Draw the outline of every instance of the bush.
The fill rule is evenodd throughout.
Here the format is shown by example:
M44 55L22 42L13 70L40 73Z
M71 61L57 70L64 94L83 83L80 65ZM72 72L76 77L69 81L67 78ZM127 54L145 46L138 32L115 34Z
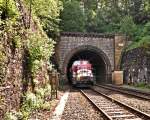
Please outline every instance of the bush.
M27 104L32 107L36 105L37 101L37 99L35 95L36 94L31 93L33 92L30 92L26 93L26 101L25 99L26 103Z
M9 111L11 112L7 112L5 115L5 118L3 119L8 120L19 120L23 119L23 116L21 112L13 111Z
M36 109L40 109L44 102L44 101L41 97L37 97L34 93L30 92L27 92L25 96L23 97L25 98L21 107L21 111L23 115L23 119L25 120L29 120L27 119L29 118L31 113L32 113L32 111Z
M45 101L45 96L50 95L51 86L48 84L44 87L46 88L39 88L35 89L35 94L31 92L27 92L25 96L24 95L24 99L21 109L21 113L22 111L23 117L24 119L28 119L32 111L36 110L37 109L49 110L50 108L50 103Z
M44 102L46 103L42 104L41 108L44 110L50 110L51 106L50 102Z
M45 91L47 91L43 88L38 88L34 91L36 91L36 95L42 98L44 98L45 94Z

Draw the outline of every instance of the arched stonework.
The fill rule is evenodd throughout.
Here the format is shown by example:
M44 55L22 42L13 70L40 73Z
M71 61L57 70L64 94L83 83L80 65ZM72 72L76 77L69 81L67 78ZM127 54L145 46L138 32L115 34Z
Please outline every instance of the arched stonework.
M105 79L107 83L111 83L111 74L112 72L111 65L110 61L108 57L103 51L96 47L89 45L83 45L81 46L80 46L71 50L72 51L69 51L65 57L65 59L62 67L62 71L63 73L66 77L67 79L67 68L69 63L71 59L74 55L83 51L87 51L92 52L98 55L103 61L105 65L106 73L106 77Z

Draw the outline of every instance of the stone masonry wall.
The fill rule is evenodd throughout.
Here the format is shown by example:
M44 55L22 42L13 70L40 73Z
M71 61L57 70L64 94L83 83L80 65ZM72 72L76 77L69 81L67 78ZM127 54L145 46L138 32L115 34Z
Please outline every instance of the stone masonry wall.
M150 83L150 54L149 50L148 50L144 48L137 48L132 50L131 50L125 53L124 54L122 62L122 68L124 71L124 82L127 83L138 83L142 82L146 83Z
M59 47L59 59L60 69L62 69L63 63L64 62L66 57L68 56L71 51L81 46L85 46L88 45L93 46L101 50L106 54L109 59L111 64L112 70L114 69L114 35L113 37L111 36L112 37L106 36L83 36L85 35L81 36L77 35L78 36L73 36L69 35L71 36L61 36L61 40L58 45Z

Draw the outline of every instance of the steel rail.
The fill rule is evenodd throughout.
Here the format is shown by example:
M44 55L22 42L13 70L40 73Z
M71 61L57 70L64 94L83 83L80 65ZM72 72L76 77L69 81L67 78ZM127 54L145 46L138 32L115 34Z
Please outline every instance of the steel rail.
M94 103L86 94L83 90L80 90L80 91L91 103L95 108L99 111L109 120L113 120L108 114Z
M127 88L113 85L107 84L104 85L107 86L115 88L118 88L124 90L126 90L139 93L142 94L149 95L150 97L150 92L143 91L136 89Z
M117 100L102 93L92 88L90 89L92 90L103 96L111 101L112 101L127 109L128 110L130 110L133 114L133 112L137 114L137 115L141 117L142 115L144 119L149 120L150 120L150 115L139 110L128 105Z
M135 115L136 116L134 117L139 116L139 118L146 120L150 120L150 115L138 110L139 109L136 109L119 101L104 94L98 91L91 88L90 90L91 90L99 94L108 100L113 102L114 103L115 103L121 107L122 107L126 110L130 111L131 113ZM86 96L86 93L82 90L79 91L92 103L93 107L94 106L102 113L103 113L104 116L109 120L113 120L113 117L115 118L115 116L112 117L112 116L107 114L107 112L106 112L97 105L93 101L90 97L89 98L87 94Z
M113 87L115 86L112 87L108 85L109 86L105 85L96 85L98 84L94 85L102 88L116 91L122 93L132 96L142 99L146 100L150 100L150 97L148 97L142 94L144 94L142 91L142 93L138 91L133 90L135 91L133 91L129 89L130 90L118 87ZM132 92L132 93L131 94L131 92ZM137 93L137 94L136 95L136 93ZM146 94L147 94L147 93L146 92ZM141 95L140 96L140 94L141 94ZM149 95L149 94L148 93L148 95Z

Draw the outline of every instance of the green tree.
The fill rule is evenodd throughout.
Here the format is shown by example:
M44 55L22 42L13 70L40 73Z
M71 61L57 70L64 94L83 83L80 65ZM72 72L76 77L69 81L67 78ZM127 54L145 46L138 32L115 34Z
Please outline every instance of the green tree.
M39 17L37 18L39 18L44 30L45 30L49 37L55 38L55 36L57 36L59 32L59 26L60 18L59 20L60 12L61 8L62 10L62 4L60 0L32 0L32 10L34 14L37 14L35 15ZM29 6L30 2L30 0L25 0L27 5Z
M85 30L85 20L83 12L80 6L80 2L76 1L66 1L68 2L64 2L64 8L62 12L61 13L61 20L62 20L60 25L61 25L62 30L66 32L84 32Z
M146 23L144 27L142 35L144 36L149 35L150 37L150 21Z
M85 28L87 32L96 32L96 15L97 15L95 11L91 9L92 10L86 10L85 17L86 21L85 22Z
M150 47L150 21L146 23L144 27L142 32L140 41L138 42L142 43L146 48L148 44L148 47Z
M129 36L133 38L134 37L135 37L137 29L137 27L133 20L134 19L130 16L126 16L121 20L120 24L121 28L120 26L120 32Z

